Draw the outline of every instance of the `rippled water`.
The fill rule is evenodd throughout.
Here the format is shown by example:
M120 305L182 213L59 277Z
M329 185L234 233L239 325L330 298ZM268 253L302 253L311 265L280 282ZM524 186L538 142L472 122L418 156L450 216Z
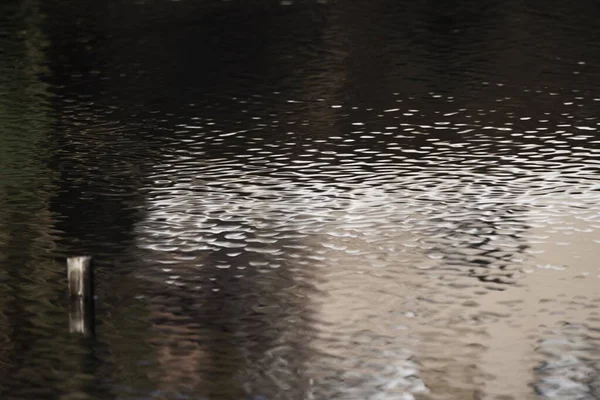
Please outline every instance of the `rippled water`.
M596 37L600 29L593 1L531 5L516 1L466 1L459 4L377 1L172 1L162 0L119 2L14 0L0 4L0 398L5 399L251 399L600 399L600 266L595 258L600 250L600 45ZM70 333L65 258L78 255L92 255L96 277L95 336Z

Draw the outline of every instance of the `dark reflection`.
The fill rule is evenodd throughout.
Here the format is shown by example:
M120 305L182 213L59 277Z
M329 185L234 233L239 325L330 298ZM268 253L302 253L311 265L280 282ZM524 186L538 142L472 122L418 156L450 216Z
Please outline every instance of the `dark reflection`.
M45 16L38 1L3 2L0 13L0 46L2 53L0 60L0 175L0 314L1 325L0 342L0 397L5 398L55 398L63 394L74 395L94 389L99 396L107 395L96 383L97 357L88 345L69 336L66 321L64 294L65 283L64 266L54 260L55 240L59 233L54 228L55 214L48 205L55 189L56 174L48 165L53 148L50 136L57 117L53 109L48 86L40 77L48 71L46 54L47 38L40 29Z
M157 365L151 377L165 396L199 393L214 399L239 398L306 398L311 391L309 377L306 373L311 335L311 306L308 299L314 290L311 285L313 267L302 255L303 249L284 254L268 243L276 242L278 247L294 247L294 241L282 239L266 239L285 235L286 231L264 231L242 222L240 229L223 234L210 235L211 239L223 242L225 248L206 251L186 251L185 240L169 241L173 251L150 251L142 257L147 260L141 277L152 282L147 292L152 321L152 336L149 340L154 349ZM145 248L161 245L160 235L153 238L146 229L158 230L187 229L182 225L198 226L199 219L192 216L177 226L154 221L140 232ZM258 244L255 251L244 249L245 241ZM236 236L239 240L232 240L225 238ZM216 225L217 230L224 222Z

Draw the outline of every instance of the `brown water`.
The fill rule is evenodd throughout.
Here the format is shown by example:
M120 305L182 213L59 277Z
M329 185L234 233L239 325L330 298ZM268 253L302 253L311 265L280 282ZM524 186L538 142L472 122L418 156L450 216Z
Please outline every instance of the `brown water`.
M13 0L0 4L0 399L192 399L196 400L357 399L600 399L600 184L600 43L595 1L562 2L468 1L451 3L372 0L133 1ZM70 334L65 258L90 254L96 274L95 335Z

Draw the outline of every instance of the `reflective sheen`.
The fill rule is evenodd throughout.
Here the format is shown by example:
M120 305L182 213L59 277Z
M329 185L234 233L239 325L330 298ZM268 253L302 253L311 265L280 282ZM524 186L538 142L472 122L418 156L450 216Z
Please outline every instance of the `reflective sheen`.
M594 1L582 1L543 8L517 1L468 1L457 4L371 0L134 1L14 0L0 4L0 399L228 400L600 399L600 195L600 52ZM66 257L91 255L95 273L95 335L69 333Z

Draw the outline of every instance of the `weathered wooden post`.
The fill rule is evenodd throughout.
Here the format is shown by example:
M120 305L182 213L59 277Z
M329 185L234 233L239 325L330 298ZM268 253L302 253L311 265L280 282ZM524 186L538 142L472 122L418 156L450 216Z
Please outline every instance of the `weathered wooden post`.
M86 256L67 257L67 264L69 295L70 299L69 312L69 329L71 333L79 333L91 337L94 333L94 292L93 273L91 261L91 257Z

